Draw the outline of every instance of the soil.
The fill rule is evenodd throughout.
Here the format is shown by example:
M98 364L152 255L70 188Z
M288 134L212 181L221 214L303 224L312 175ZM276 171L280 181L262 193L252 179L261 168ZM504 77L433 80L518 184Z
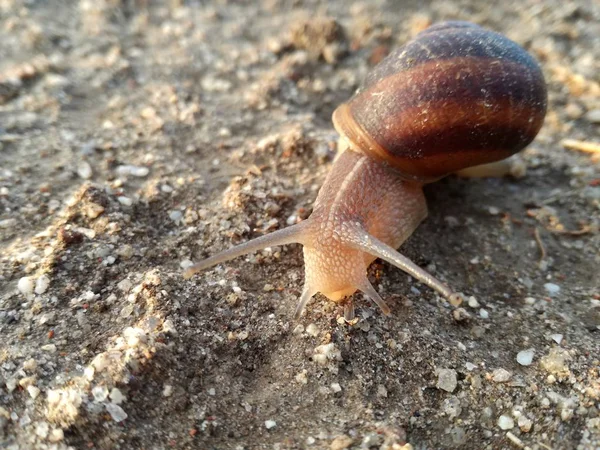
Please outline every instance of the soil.
M480 1L276 1L66 1L0 0L0 447L11 449L245 449L340 448L600 449L600 160L598 154L565 147L563 139L600 142L600 5L595 1L522 0L490 6ZM352 95L372 65L430 24L451 19L468 20L500 32L521 44L541 62L549 87L549 112L540 135L521 155L518 177L465 179L452 176L426 187L430 215L400 251L467 296L462 304L451 304L397 269L379 261L372 265L368 276L393 310L389 318L356 293L358 323L344 323L342 307L316 295L299 323L291 319L303 282L302 251L298 245L268 249L221 265L185 281L181 274L186 265L235 244L305 219L335 155L337 137L330 120L333 109Z

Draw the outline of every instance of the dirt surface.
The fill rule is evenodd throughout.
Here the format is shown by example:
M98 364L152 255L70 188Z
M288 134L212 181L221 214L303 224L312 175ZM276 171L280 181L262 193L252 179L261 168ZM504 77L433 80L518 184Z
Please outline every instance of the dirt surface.
M520 0L492 8L480 1L330 2L67 1L0 0L0 449L327 448L600 449L600 234L600 160L597 154L564 148L563 139L600 142L600 8L598 2ZM425 188L431 215L402 248L402 252L468 297L461 305L452 305L396 269L379 262L370 267L370 278L394 312L387 318L357 293L357 325L343 323L342 308L316 295L299 324L290 320L304 281L301 246L270 249L227 263L186 281L180 276L185 265L237 243L306 218L335 153L337 137L329 120L333 109L352 94L369 69L389 51L432 23L447 19L469 20L501 32L520 43L542 63L549 87L549 111L543 130L521 157L528 173L519 178L465 180L452 176Z

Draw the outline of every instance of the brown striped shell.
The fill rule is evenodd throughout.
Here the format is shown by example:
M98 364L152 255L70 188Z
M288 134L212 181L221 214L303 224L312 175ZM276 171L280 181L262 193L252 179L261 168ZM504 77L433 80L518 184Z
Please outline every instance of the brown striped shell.
M546 85L539 65L522 47L505 37L467 22L444 22L429 28L402 47L394 51L371 71L360 90L346 103L337 108L333 115L333 122L338 132L349 140L351 149L362 152L388 163L410 178L422 180L432 180L464 168L503 159L521 150L533 140L543 123L547 105Z

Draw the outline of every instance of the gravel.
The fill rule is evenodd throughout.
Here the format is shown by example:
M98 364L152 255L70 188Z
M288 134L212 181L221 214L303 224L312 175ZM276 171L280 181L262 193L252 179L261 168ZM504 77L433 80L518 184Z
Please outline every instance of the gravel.
M597 3L524 0L493 5L477 1L375 2L126 2L81 0L73 3L3 0L0 4L0 317L0 446L12 449L129 448L369 448L392 450L416 448L571 448L581 450L600 448L598 369L600 309L597 275L600 262L600 158L589 150L598 146L600 11ZM500 179L447 178L425 186L429 215L400 251L465 295L449 302L386 263L377 260L366 274L393 311L388 318L357 293L355 321L343 321L343 307L316 295L297 324L291 319L304 279L302 248L297 245L278 246L219 265L186 281L181 274L193 262L236 244L306 219L335 156L338 136L331 124L331 112L354 93L374 63L430 24L445 19L471 20L503 33L525 46L542 64L549 91L549 112L538 138L518 157L512 177Z

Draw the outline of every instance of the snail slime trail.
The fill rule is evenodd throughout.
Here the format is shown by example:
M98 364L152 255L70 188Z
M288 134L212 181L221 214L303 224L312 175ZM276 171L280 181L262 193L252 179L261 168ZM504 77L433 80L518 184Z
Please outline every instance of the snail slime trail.
M197 263L184 272L186 278L209 267L266 247L295 243L302 243L305 263L305 284L294 315L298 319L310 297L319 292L335 302L344 302L346 320L354 319L354 307L349 296L359 290L376 303L386 315L391 313L387 305L367 279L367 267L378 257L401 269L447 298L461 295L402 255L396 250L414 231L428 213L422 186L456 171L501 160L523 149L535 138L544 120L547 104L546 85L539 65L522 47L502 35L467 22L452 21L434 25L391 53L368 74L364 83L353 97L333 112L333 123L340 136L339 153L318 195L311 216L303 222L244 243Z

